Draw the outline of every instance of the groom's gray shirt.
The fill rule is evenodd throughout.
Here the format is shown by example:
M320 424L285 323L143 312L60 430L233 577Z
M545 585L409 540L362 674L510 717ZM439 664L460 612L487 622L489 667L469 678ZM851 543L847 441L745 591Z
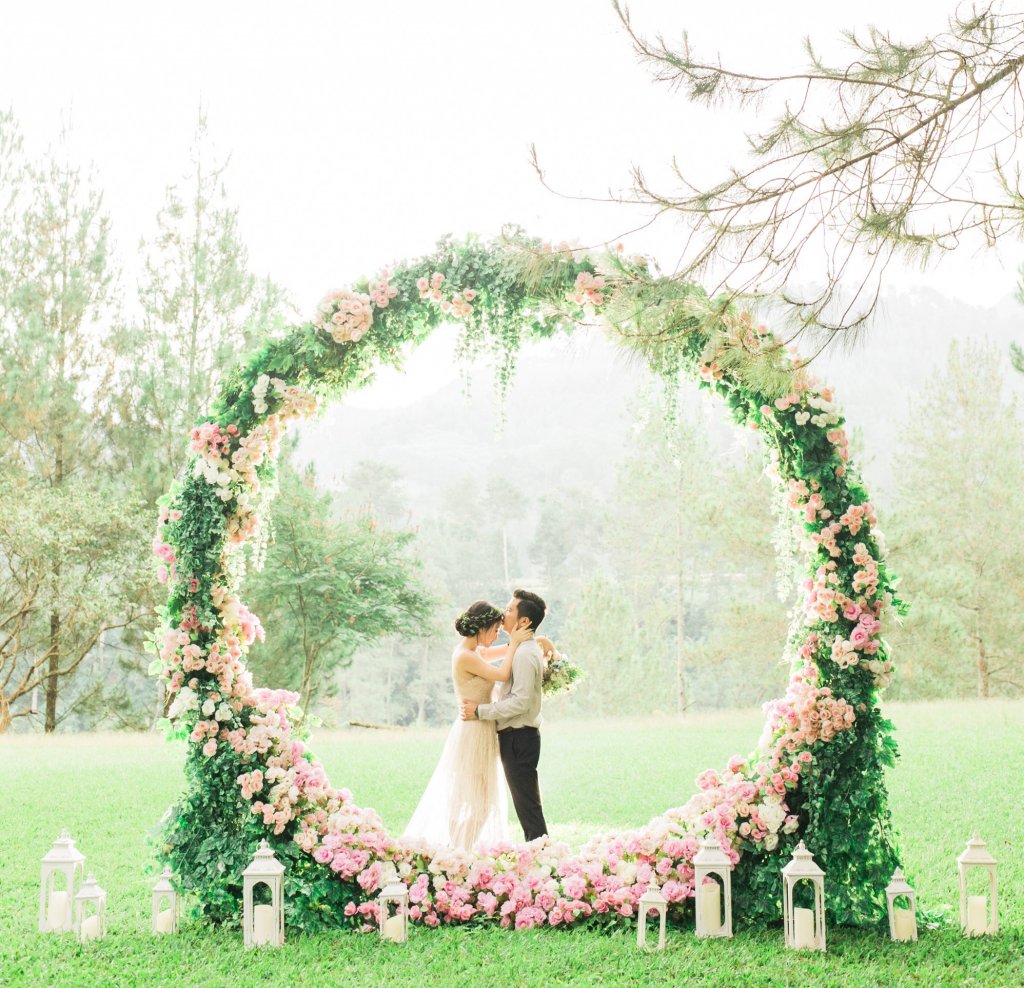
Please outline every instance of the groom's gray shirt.
M498 700L492 703L482 704L477 707L476 716L481 720L495 720L499 731L509 728L533 727L539 728L542 721L541 712L543 668L543 656L539 645L533 638L519 644L513 659L510 679L502 685Z

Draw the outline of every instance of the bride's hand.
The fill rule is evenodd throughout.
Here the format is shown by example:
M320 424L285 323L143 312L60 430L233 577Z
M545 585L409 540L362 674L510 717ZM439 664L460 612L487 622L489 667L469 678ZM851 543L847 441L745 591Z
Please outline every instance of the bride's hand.
M540 647L543 655L557 656L557 650L553 642L548 638L544 636L536 636L536 642Z
M510 645L515 646L534 637L532 629L515 629L509 633Z

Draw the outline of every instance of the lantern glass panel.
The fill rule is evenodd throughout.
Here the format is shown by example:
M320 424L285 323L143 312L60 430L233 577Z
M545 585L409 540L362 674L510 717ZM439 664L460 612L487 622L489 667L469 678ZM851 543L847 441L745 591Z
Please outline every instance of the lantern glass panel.
M658 908L653 906L648 908L641 920L644 929L644 933L642 938L642 944L649 949L655 949L659 943L660 933L660 914Z

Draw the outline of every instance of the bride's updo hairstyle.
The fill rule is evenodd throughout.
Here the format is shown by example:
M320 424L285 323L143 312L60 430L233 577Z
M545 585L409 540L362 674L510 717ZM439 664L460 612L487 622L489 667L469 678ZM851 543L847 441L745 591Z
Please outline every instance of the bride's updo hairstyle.
M503 612L487 601L480 600L473 603L456 620L454 624L456 632L464 637L473 637L481 631L498 623L502 620Z

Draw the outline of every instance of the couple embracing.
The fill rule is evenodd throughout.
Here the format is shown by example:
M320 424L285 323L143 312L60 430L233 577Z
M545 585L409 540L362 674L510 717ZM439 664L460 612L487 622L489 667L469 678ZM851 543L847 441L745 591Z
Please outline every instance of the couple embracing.
M454 623L462 639L452 656L452 680L461 705L461 718L452 726L437 766L405 832L405 836L443 846L468 849L478 842L488 844L509 840L506 788L501 778L502 770L527 842L547 834L538 780L544 653L554 651L549 639L534 637L547 607L538 595L518 588L503 611L484 601L474 602ZM508 645L495 646L500 628L510 636ZM496 684L501 683L497 699L493 699Z

